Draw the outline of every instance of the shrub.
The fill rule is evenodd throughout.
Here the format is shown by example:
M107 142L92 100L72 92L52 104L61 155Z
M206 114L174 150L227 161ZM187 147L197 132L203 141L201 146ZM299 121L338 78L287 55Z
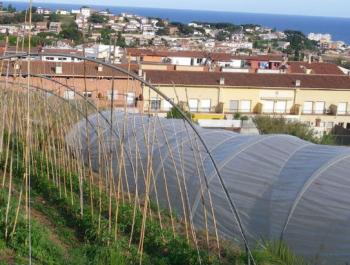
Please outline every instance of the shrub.
M334 144L334 140L331 136L326 134L324 137L320 138L317 137L313 129L308 125L304 123L297 121L289 121L282 117L257 116L253 120L257 127L257 128L261 134L286 134L298 137L304 140L318 144Z

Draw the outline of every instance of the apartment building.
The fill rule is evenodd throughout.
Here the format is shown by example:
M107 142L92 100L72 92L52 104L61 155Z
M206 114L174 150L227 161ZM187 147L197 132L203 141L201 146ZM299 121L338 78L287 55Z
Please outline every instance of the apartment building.
M186 70L185 66L179 69L166 66L159 71L159 66L153 68L134 64L128 65L118 64L117 66L130 70L135 74L144 77L167 96L187 109L194 114L196 120L219 120L223 121L232 120L237 113L250 117L257 115L266 115L283 116L289 119L308 123L320 132L328 131L336 125L350 129L350 76L344 74L333 65L321 64L294 63L290 66L296 74L279 74L233 73ZM32 74L43 75L57 81L56 83L33 76L31 80L32 84L54 92L68 100L81 99L78 93L86 97L97 104L108 104L113 97L115 107L122 106L136 107L138 111L152 114L156 112L163 116L172 108L169 103L147 87L123 74L118 73L103 65L89 62L76 62L46 61L32 61ZM26 83L27 68L27 62L20 63L13 61L8 64L4 64L2 80L9 75L9 81ZM115 93L111 94L114 82ZM74 90L64 88L65 84Z
M135 62L140 62L144 64L148 63L167 64L183 66L201 66L206 65L214 69L225 72L268 73L279 73L284 72L281 67L285 61L284 55L258 55L250 56L238 55L227 53L211 53L203 51L189 50L179 50L175 51L163 50L156 50L144 49L130 48L125 51L126 59Z
M30 81L32 86L50 91L66 100L83 100L83 97L87 98L92 102L101 106L106 105L110 106L112 98L114 107L126 107L141 111L143 108L141 83L128 77L127 75L120 73L102 65L89 62L74 63L60 62L59 63L44 61L31 61L31 72L32 76ZM4 64L3 70L3 74L0 78L0 82L12 82L18 84L27 84L27 61L21 62L12 62ZM125 69L130 69L133 73L138 73L138 68L134 66L122 65L119 64L118 66ZM37 77L37 75L44 76L45 78ZM7 69L9 66L9 72ZM48 78L52 80L44 79Z
M207 72L161 71L146 71L146 78L157 86L165 95L184 106L196 116L205 119L232 119L236 113L249 116L262 115L268 115L283 116L289 119L308 123L320 131L327 131L335 125L340 125L346 128L350 128L350 76L343 75L315 74L267 74L237 73ZM145 87L143 92L145 100L145 111L161 113L166 113L171 107L167 102Z

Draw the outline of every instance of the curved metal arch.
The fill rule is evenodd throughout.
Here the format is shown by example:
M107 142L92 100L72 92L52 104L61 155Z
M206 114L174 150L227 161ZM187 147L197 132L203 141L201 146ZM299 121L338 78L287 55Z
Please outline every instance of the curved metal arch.
M52 78L45 76L46 75L29 74L29 76L32 76L44 79L57 84L66 88L72 91L80 97L88 104L94 108L96 110L98 115L100 115L109 126L111 129L112 125L112 124L110 120L90 101L84 96L80 93L71 88L70 86ZM132 168L133 172L135 171L133 163L127 150L125 148L126 154ZM111 130L114 135L119 139L120 139L120 134L119 129L117 126L117 131L115 130ZM89 121L90 126L94 126L93 125L86 116L87 115L83 114L84 120ZM28 74L24 75L21 76L28 76Z
M295 149L288 157L281 166L281 167L277 175L277 179L280 179L280 176L281 174L284 170L291 158L298 152L307 147L314 144L310 143L307 143L305 144L304 144ZM270 197L271 199L272 194L271 192ZM271 204L269 205L270 209L271 209ZM271 235L271 228L269 234ZM272 189L273 191L273 186ZM274 184L275 186L275 183ZM271 210L270 211L271 213Z
M180 114L184 120L188 123L199 139L213 164L214 168L219 179L220 185L224 192L225 196L229 203L230 210L239 226L239 230L241 234L242 239L250 257L255 265L255 262L251 252L242 222L236 205L234 201L231 197L229 193L224 180L220 173L219 169L215 160L204 140L201 136L198 130L191 121L186 115L173 101L157 88L149 82L141 77L122 68L102 61L77 55L56 53L51 54L39 53L30 53L20 53L11 55L7 55L0 57L0 61L6 59L15 58L19 58L35 56L46 56L44 55L67 57L67 56L85 61L88 61L103 65L117 71L125 74L132 77L148 87L169 102Z
M283 240L284 234L295 211L299 203L304 195L315 181L327 170L331 167L348 158L350 158L350 154L349 154L344 153L337 156L329 161L319 169L315 172L314 172L303 186L299 193L297 195L290 209L281 233L280 239Z
M93 107L109 126L109 127L113 127L111 125L111 121L99 110L97 108L94 104L81 94L73 89L69 86L59 81L44 75L32 74L27 74L29 73L20 76L25 77L31 76L41 78L57 84L68 89L76 94L80 97L88 104ZM133 172L135 171L133 163L130 157L130 154L125 150L126 151L126 155L129 161L132 168ZM112 129L112 133L119 139L120 136L119 133ZM84 120L88 121L91 126L93 127L93 125L86 116L87 115L83 114ZM55 94L53 94L63 99L64 99L64 98ZM70 101L68 100L65 99L66 101ZM95 127L94 130L96 131ZM48 89L47 92L49 92Z
M181 141L177 142L177 138L176 137L183 134L186 136L187 135L189 136L187 130L186 132L186 129L179 131L178 134L176 136L171 138L170 141L168 138L168 143L170 144L175 142L176 147L173 149L178 150L178 147L187 143L191 141L191 139L182 139ZM165 145L164 145L159 148L163 148L166 149L165 152L163 159L165 161L171 156L169 148ZM159 176L160 173L162 169L162 167L160 164L155 170L155 176ZM216 133L213 131L211 132L206 132L201 134L202 136L204 135L208 135Z
M228 163L234 159L240 154L250 148L266 140L273 138L273 135L270 136L264 137L260 139L255 138L257 137L252 138L252 140L245 144L235 152L227 159L218 165L221 171L226 165ZM194 213L197 209L199 204L200 199L200 196L199 191L196 196L196 198L193 205L193 211ZM212 172L208 177L208 185L210 184L215 176L215 173L217 172Z

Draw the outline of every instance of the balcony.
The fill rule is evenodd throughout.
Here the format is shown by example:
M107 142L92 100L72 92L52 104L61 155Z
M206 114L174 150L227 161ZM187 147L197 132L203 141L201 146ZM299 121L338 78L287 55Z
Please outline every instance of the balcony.
M343 111L339 112L339 111L335 114L338 116L350 116L350 111Z
M302 110L302 113L300 114L305 115L326 115L328 114L327 110L320 111L310 110Z
M343 111L339 112L339 111L334 112L324 109L326 110L320 111L307 111L303 110L302 113L302 115L320 115L337 116L350 116L350 111Z
M224 112L230 114L240 113L243 114L248 114L252 113L251 109L250 108L248 109L233 109L229 108L231 109L224 109Z

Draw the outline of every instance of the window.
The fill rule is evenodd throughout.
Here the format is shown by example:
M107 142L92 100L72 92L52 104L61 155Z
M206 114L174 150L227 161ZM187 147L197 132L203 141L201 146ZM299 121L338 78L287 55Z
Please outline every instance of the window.
M304 102L303 111L304 114L312 114L313 110L313 102L309 101L305 101L307 102Z
M273 113L274 109L274 101L270 100L270 101L265 100L267 101L263 101L263 113Z
M247 113L251 112L251 101L249 100L243 100L241 101L240 102L240 108L241 112L245 113L243 112Z
M75 98L75 92L70 90L66 90L65 92L64 90L64 94L63 96L65 99L72 100Z
M190 99L189 102L189 106L190 112L197 112L198 110L198 99Z
M259 68L262 69L269 69L269 62L265 62L263 61L259 63Z
M127 95L127 105L128 105L130 106L135 104L135 93L133 92L128 92Z
M314 108L315 106L314 113L317 114L324 114L325 108L325 102L317 101L316 103L315 101L315 105Z
M197 58L197 64L202 64L202 58Z
M200 101L200 108L202 112L210 112L211 106L211 100L209 99L204 99Z
M166 111L167 111L171 110L172 106L167 100L164 100L163 103L163 110ZM173 101L174 101L172 98L170 99Z
M275 101L274 109L274 113L285 113L286 111L286 101L277 101L276 103Z
M327 130L328 129L332 129L334 127L334 123L332 122L327 122L326 125Z
M86 91L88 92L84 92L82 93L84 97L91 98L92 98L92 92Z
M161 100L157 98L151 98L150 104L151 110L159 110L161 106Z
M116 100L117 98L117 92L118 91L114 90L114 94L113 95L112 90L111 90L107 92L107 96L108 100L113 100L111 99Z
M234 112L235 113L239 111L239 101L237 100L230 100L229 103L229 110L230 112Z
M347 112L347 103L345 102L340 103L338 104L337 113L339 115L345 115Z

